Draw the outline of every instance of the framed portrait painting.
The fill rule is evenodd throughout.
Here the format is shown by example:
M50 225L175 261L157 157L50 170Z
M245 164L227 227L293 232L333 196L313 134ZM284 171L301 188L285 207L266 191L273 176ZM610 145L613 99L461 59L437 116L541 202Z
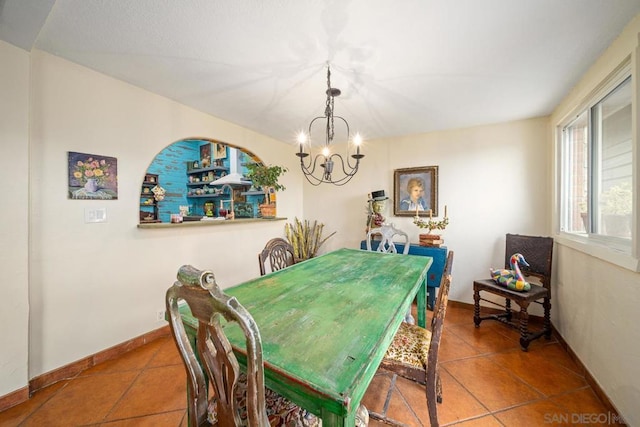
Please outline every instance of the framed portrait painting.
M429 216L430 209L433 216L438 216L438 166L421 167L397 169L394 172L394 216Z
M200 159L202 165L206 158L207 159L207 163L210 162L211 158L211 145L210 143L206 143L199 146L200 153Z

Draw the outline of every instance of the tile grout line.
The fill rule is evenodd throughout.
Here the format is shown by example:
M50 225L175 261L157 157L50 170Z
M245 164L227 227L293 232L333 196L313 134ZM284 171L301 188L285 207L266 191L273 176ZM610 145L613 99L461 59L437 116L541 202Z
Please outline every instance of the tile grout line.
M476 417L471 417L466 419L455 421L457 422L446 424L447 425L454 425L458 423L477 418L483 417L489 415L491 415L491 411L463 384L448 370L447 371L446 366L441 366L454 381L463 389L482 407L487 411L487 413L479 415ZM444 403L445 396L444 392L442 398Z
M142 374L148 367L151 362L157 355L161 351L162 346L160 345L149 359L142 368L139 369L137 374L132 380L129 385L122 393L118 399L114 402L113 406L109 409L100 422L100 424L117 420L106 421L109 416L123 399L125 395L129 392L138 379ZM125 418L126 419L130 419L133 417Z
M43 389L38 390L33 394L44 391L46 388L51 387L61 382L66 382L58 390L53 393L39 405L32 410L17 426L22 426L35 414L41 409L42 409L44 405L52 399L59 393L71 384L72 381L77 380L81 372L79 372L70 378L66 378L49 385Z

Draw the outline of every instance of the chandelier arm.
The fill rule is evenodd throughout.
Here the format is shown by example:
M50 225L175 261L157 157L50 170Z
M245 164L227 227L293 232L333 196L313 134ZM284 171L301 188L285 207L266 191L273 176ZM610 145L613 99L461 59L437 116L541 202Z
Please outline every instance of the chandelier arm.
M352 177L357 173L359 165L359 160L357 159L354 167L349 166L350 172L348 172L345 168L345 162L342 156L336 153L332 155L330 157L332 160L335 156L336 157L340 159L340 162L341 168L345 177L338 180L331 182L339 182L343 180L344 178L348 177Z
M311 129L315 121L319 119L324 119L327 117L321 116L316 117L310 122L308 134L309 138L308 143L309 141L309 153L305 156L299 154L301 166L305 175L309 173L313 174L315 170L317 160L317 156L314 157L314 160L312 160L311 151ZM309 157L309 162L305 166L304 161L304 157ZM309 171L310 166L313 168Z
M314 186L318 186L326 181L323 180L318 178L313 175L304 174L304 175L306 179L310 184ZM313 180L311 179L312 177L313 179Z
M347 136L346 146L347 156L346 162L349 169L353 170L355 168L357 172L357 170L359 163L360 158L355 158L356 162L355 165L352 165L350 160L353 156L349 154L350 134L350 128L348 122L343 117L339 116L335 116L335 118L342 120L346 126ZM344 167L344 161L343 163L343 170L345 174L346 175L348 174L347 173ZM355 174L355 172L352 173Z
M317 156L313 156L313 160L311 159L311 155L309 161L309 165L305 165L304 162L303 158L300 159L301 167L305 176L310 175L314 176L313 175L315 172L318 160L320 156L321 155L315 155ZM322 156L323 158L324 160L324 156Z

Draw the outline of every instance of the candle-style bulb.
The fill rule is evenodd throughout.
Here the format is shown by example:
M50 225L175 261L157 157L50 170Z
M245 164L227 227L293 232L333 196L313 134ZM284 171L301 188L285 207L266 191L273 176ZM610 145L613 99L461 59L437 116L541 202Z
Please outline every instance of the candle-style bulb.
M303 147L307 140L307 137L305 133L301 131L298 135L297 137L297 141L299 144L299 152L302 153L303 151Z
M356 154L360 154L360 147L362 143L362 138L359 133L356 133L353 139L353 141L356 146Z

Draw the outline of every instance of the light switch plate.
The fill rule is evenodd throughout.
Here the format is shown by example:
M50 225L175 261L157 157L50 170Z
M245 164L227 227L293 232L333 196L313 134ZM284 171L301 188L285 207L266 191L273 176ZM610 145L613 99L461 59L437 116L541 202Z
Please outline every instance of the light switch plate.
M85 208L85 223L101 223L107 221L107 217L106 208Z

